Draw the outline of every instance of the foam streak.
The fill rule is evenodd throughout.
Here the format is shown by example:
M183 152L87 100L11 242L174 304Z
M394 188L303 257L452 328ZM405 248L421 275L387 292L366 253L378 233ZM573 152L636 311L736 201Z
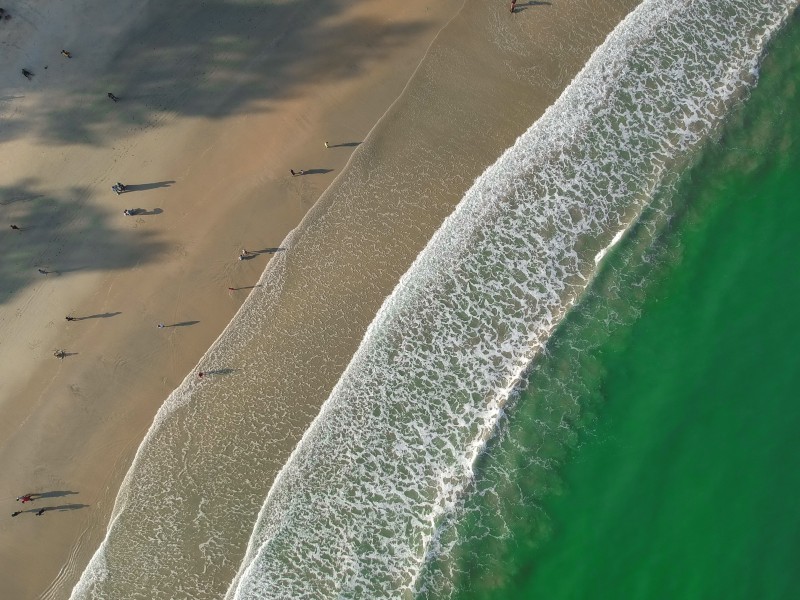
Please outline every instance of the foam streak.
M273 486L263 506L240 571L227 598L406 598L414 596L421 567L439 548L437 527L460 503L471 480L473 463L490 437L515 386L564 313L585 288L596 268L595 257L635 219L664 180L681 168L717 128L731 106L754 80L765 43L793 10L795 2L775 0L683 1L650 0L643 3L615 30L553 107L475 183L386 301L343 376Z

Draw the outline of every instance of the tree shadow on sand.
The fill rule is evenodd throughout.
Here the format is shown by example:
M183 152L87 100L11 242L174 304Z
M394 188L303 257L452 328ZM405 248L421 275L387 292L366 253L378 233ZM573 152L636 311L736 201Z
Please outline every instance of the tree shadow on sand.
M0 216L4 222L16 223L21 231L6 230L0 238L0 304L6 302L20 290L32 284L55 285L59 278L52 275L43 276L37 269L68 277L75 272L119 270L156 260L168 247L159 234L144 230L126 231L112 226L111 214L104 212L84 201L90 192L81 188L70 188L57 195L44 194L37 190L38 180L25 180L14 186L0 186Z
M43 64L30 64L29 69L36 73L35 92L44 98L58 98L59 109L47 101L5 121L0 141L34 133L44 143L112 143L119 131L134 127L158 127L166 115L218 118L248 110L270 111L270 103L294 97L308 83L336 82L360 75L364 69L431 25L425 20L406 21L376 17L341 17L351 4L348 0L323 0L313 3L276 3L178 0L148 4L135 26L122 35L99 72L82 71L80 60L70 61L70 77L58 77L56 70L46 71ZM120 102L112 102L107 95L111 89ZM29 84L21 77L20 92ZM302 19L298 19L298 10L303 10Z

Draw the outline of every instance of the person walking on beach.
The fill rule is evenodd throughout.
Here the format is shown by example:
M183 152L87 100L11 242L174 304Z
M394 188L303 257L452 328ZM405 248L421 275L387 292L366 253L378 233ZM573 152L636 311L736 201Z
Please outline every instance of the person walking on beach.
M160 323L156 326L159 328L163 328L166 326L162 323Z
M203 378L205 374L205 373L201 371L197 373L198 378Z
M71 59L71 53L66 50L62 49L61 54L63 56L69 59L70 57Z
M110 99L115 103L119 101L119 97L115 96L113 93L109 92L108 93L107 95L109 99Z
M36 516L40 516L43 515L46 509L44 508L42 508L34 514L36 514Z
M32 501L32 497L31 494L26 494L24 495L15 499L18 501L24 503Z
M16 225L13 224L9 227L13 230L20 230L20 228Z
M298 174L292 169L290 169L290 174L291 172L292 177L294 177Z
M39 268L40 269L37 269L39 273L46 275L48 275L49 272L43 269Z
M26 77L29 80L31 80L33 75L34 74L26 69L22 69L21 72L25 78Z
M75 321L76 319L74 317L70 316L66 316L65 319L67 321Z
M329 144L326 140L324 143L325 148L328 149L329 149Z
M16 511L12 513L11 516L14 517L18 516L23 511Z
M513 14L515 13L516 4L516 0L511 0L510 12Z

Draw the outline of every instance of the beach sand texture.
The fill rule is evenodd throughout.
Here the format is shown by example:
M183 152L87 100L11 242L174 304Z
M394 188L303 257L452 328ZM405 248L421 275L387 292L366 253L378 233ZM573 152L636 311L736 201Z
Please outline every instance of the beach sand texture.
M281 251L237 262L239 250L276 248L339 172L354 149L402 89L435 34L460 9L461 2L373 2L175 3L77 2L56 6L25 1L9 7L13 19L1 23L3 97L0 103L0 213L3 217L0 276L0 411L0 488L7 513L18 509L13 496L30 491L54 493L32 505L60 508L37 519L26 513L0 524L0 587L11 597L66 597L103 536L119 485L155 412L227 324L272 255L280 261L254 292L261 295L257 330L228 329L236 364L216 365L209 354L202 366L218 373L204 387L190 382L193 406L214 406L227 415L224 400L237 400L244 415L250 402L264 428L248 432L248 423L229 422L200 441L210 455L227 452L233 426L260 470L230 515L230 541L243 554L246 535L270 483L343 370L380 303L472 181L555 99L599 43L636 2L618 2L598 8L587 2L519 5L513 17L504 3L469 2L435 42L413 80ZM239 564L233 555L220 565L214 584L223 588ZM132 193L116 197L109 188L118 179L131 186ZM123 208L141 208L144 214L125 218ZM62 362L51 355L57 347L70 354ZM309 174L292 179L288 169L305 169ZM21 76L22 67L34 72L30 82ZM121 98L118 104L105 97L110 90Z

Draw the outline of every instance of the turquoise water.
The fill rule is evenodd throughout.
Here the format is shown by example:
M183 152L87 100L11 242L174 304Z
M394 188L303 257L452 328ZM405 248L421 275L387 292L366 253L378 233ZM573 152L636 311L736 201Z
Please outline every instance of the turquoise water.
M257 485L271 443L262 433L271 420L255 360L240 349L265 342L271 294L281 293L274 281L253 293L235 322L209 351L205 364L235 365L226 378L188 379L166 400L121 487L108 533L74 590L72 598L220 598L237 599L443 597L517 597L568 595L624 597L666 589L674 595L692 552L703 558L721 536L701 516L689 517L698 497L711 499L720 484L734 500L723 524L737 532L749 510L741 490L743 465L733 462L735 486L716 463L711 425L719 426L735 404L718 377L731 372L763 377L768 367L751 363L767 351L724 339L711 326L764 328L755 300L765 283L746 281L752 250L784 238L754 227L769 210L757 205L741 231L725 220L748 185L712 177L716 165L739 176L763 171L768 149L783 142L783 121L794 107L776 113L775 98L790 94L780 86L771 92L766 120L747 112L740 130L758 133L758 143L732 133L703 156L699 155L752 84L765 43L786 19L797 0L644 0L608 37L557 101L472 186L380 308L349 365L267 492ZM724 350L727 362L717 369L705 347ZM717 439L757 448L726 431ZM635 562L654 561L672 569L658 572ZM681 181L683 167L700 159L702 163ZM767 294L769 314L777 310L773 287ZM781 264L782 291L793 272ZM745 407L752 409L761 396L750 391ZM761 180L749 195L763 202ZM519 384L530 375L528 392L519 397ZM597 258L614 246L598 272ZM714 555L705 567L725 564ZM725 445L720 456L738 458ZM714 502L707 514L724 514ZM780 208L780 226L791 212ZM708 229L721 218L718 235ZM657 536L673 535L672 546ZM626 531L642 536L624 541Z
M796 17L778 38L761 68L761 80L742 109L733 115L723 134L657 203L655 208L608 257L591 290L559 328L529 379L529 385L504 423L504 435L480 460L476 491L455 531L459 539L450 560L434 564L427 576L434 583L438 572L455 582L456 598L790 598L800 589L800 511L796 508L800 489L800 376L796 345L800 335L800 252L800 24Z

